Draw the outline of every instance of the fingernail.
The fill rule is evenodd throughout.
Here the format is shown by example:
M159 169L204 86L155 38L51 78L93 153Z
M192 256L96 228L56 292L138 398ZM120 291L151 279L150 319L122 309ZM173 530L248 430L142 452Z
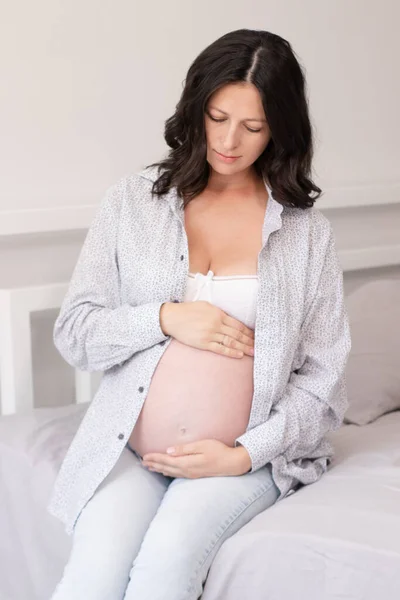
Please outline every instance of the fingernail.
M175 452L175 448L173 447L168 448L166 451L168 454L171 454Z

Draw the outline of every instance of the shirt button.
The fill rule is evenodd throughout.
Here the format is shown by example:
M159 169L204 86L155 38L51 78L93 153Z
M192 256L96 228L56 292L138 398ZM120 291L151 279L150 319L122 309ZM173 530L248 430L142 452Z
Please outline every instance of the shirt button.
M144 390L144 387L140 386L138 389L138 390L141 394Z
M179 300L175 300L177 299L173 300L174 303L179 303Z
M181 255L180 258L181 261L185 260L184 259L184 255Z
M124 435L125 434L121 433L118 435L118 439L122 440L123 438L124 440Z
M166 340L164 340L160 342L160 345L164 345L166 342Z

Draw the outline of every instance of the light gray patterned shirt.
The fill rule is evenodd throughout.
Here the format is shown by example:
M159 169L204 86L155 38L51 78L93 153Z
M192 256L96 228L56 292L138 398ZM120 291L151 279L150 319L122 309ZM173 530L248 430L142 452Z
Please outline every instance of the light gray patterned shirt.
M156 366L172 339L160 329L159 311L163 301L183 301L189 267L188 242L184 227L183 204L174 187L163 198L151 197L151 187L158 170L152 167L122 178L107 190L86 237L54 328L54 343L66 362L82 370L104 372L100 385L68 450L57 477L48 508L49 512L64 522L67 533L71 534L80 512L118 460L140 413ZM297 485L314 483L325 472L333 455L333 448L324 435L340 427L347 407L345 368L351 345L350 332L343 290L343 275L337 256L332 228L327 218L315 207L307 209L285 207L274 199L272 189L266 184L269 195L263 226L262 248L258 258L259 286L255 329L254 390L250 416L246 431L234 442L247 448L254 472L271 461L273 477L280 491L279 500L295 490Z

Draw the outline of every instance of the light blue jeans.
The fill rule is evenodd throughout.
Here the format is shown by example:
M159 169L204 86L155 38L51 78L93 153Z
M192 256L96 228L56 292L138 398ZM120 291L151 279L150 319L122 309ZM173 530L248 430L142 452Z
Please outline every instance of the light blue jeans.
M212 477L193 479L167 477L142 466L140 457L126 446L116 464L81 512L74 528L72 550L61 580L50 600L199 600L209 569L221 545L254 517L275 503L280 493L272 478L270 463L255 472L238 476Z

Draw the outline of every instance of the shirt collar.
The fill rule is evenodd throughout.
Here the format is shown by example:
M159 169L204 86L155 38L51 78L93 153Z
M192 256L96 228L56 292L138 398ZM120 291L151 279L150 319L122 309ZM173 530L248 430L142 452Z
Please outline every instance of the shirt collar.
M264 247L267 241L270 234L271 233L278 230L282 227L282 218L281 214L283 210L283 205L276 200L273 196L272 190L264 178L264 184L268 192L268 196L269 196L265 213L262 232L262 246Z

